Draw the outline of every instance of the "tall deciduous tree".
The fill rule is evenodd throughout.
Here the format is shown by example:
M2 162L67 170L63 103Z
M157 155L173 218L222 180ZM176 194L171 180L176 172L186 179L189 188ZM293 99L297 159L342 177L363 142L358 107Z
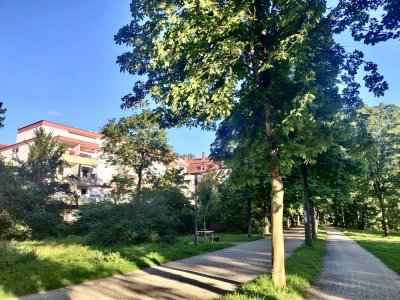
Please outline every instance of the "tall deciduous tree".
M365 106L360 111L360 118L371 138L365 142L365 150L364 155L367 166L367 175L371 185L371 189L373 193L378 200L380 205L382 222L382 228L385 236L388 236L389 230L386 205L387 205L387 197L397 192L398 185L400 181L400 108L395 105L386 105L382 104L374 107Z
M121 29L115 37L115 42L133 47L132 51L119 56L117 62L122 70L137 75L145 75L147 79L135 82L132 93L123 98L123 108L140 107L146 102L145 97L150 94L159 106L156 110L164 126L197 125L213 129L216 120L225 118L244 99L252 98L250 113L260 115L263 124L264 155L271 186L273 261L272 281L279 286L285 285L284 248L282 221L284 188L281 170L290 164L290 148L285 150L285 141L293 123L289 122L292 117L298 117L296 123L303 117L302 110L311 105L316 96L304 83L314 79L313 72L307 67L302 71L310 57L322 53L329 53L349 66L348 76L342 78L348 86L348 94L356 94L358 86L353 81L357 68L364 62L359 51L347 56L343 48L331 42L332 27L339 32L354 24L357 16L348 16L347 10L333 15L326 13L326 2L321 0L311 1L270 1L256 0L242 1L192 0L176 2L166 0L158 1L151 0L139 1L134 0L131 4L132 22ZM376 72L376 64L366 64L366 70L372 72L366 81L369 88L379 95L386 86ZM297 73L302 87L295 89L292 85ZM343 16L347 18L344 24L337 24ZM357 6L363 6L365 1L361 1ZM238 95L239 90L246 95Z
M150 171L152 165L157 162L168 163L172 161L174 157L171 147L168 143L165 131L159 128L157 120L152 112L148 110L144 110L139 114L135 114L131 116L122 118L117 121L114 119L104 126L102 132L105 136L105 143L103 147L107 159L111 164L132 168L135 172L138 178L136 190L136 195L140 200L140 195L144 175Z

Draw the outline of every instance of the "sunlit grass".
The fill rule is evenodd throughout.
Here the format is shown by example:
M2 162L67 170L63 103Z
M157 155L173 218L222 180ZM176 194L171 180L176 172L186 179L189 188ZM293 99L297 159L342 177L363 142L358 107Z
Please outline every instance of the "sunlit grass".
M161 264L171 261L225 248L231 246L234 241L248 241L247 236L243 235L225 235L220 235L221 242L217 243L205 242L200 237L199 247L195 250L193 236L179 237L174 244L146 243L135 245L126 243L103 247L86 246L84 238L72 236L66 238L41 241L9 242L0 242L0 299L53 289L90 280L101 278Z
M306 294L307 290L311 285L314 279L321 269L325 252L325 246L326 232L320 231L318 239L314 240L314 246L310 248L303 245L294 252L286 261L286 273L287 285L283 288L279 288L273 285L270 278L270 275L265 275L260 277L255 280L245 284L236 291L227 295L222 298L224 300L253 300L280 299L284 300L299 299L303 299Z
M390 268L396 272L400 274L400 233L391 232L388 237L384 237L381 231L364 230L348 229L341 229L344 233L352 239L356 241L358 244L377 257Z

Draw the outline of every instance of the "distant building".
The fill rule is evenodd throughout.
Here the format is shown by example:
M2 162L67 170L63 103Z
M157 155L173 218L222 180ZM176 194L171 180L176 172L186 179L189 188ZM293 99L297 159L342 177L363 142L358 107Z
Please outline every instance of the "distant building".
M111 181L115 175L124 175L136 177L135 173L107 164L102 151L102 146L104 142L103 135L99 133L80 129L44 120L42 120L18 129L16 143L12 145L0 145L0 155L7 162L14 162L16 158L23 161L27 160L29 152L29 146L33 144L34 140L35 130L42 127L47 133L51 133L54 140L58 141L66 145L67 148L62 158L66 163L64 167L57 169L59 180L71 177L76 178L76 184L71 187L76 193L79 198L77 204L83 204L93 202L97 202L108 200L112 186ZM220 169L220 165L208 158L203 151L201 158L178 158L168 165L160 163L154 163L152 167L152 172L156 174L163 175L167 169L182 169L185 174L185 178L188 183L184 193L191 198L194 191L194 174L205 174L211 171Z
M204 151L201 158L197 158L191 159L186 160L187 166L187 174L191 175L196 174L203 174L207 173L211 171L220 169L220 164L213 161L208 157L206 157Z
M185 178L188 183L188 189L189 193L186 193L189 197L193 195L195 190L195 175L204 175L212 171L220 170L221 166L218 162L212 161L208 156L207 158L203 151L201 158L181 159L178 163L181 169L184 169L185 174Z
M79 204L91 202L98 202L106 199L111 179L120 172L116 167L108 165L101 156L101 148L103 141L103 134L80 129L52 122L42 120L18 129L16 144L5 146L0 148L0 155L7 161L13 161L17 158L23 161L27 160L29 152L29 147L34 141L35 130L42 127L47 133L51 133L54 140L58 141L66 145L67 149L62 158L66 162L65 166L58 169L58 175L60 180L69 176L76 176L76 186L72 187L76 192L79 197Z

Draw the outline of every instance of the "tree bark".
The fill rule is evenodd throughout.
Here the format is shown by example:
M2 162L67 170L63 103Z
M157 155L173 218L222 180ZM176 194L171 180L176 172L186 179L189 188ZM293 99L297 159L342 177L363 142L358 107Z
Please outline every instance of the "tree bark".
M312 238L316 238L317 232L316 225L315 210L315 206L313 201L309 201L310 207L311 229L312 234Z
M384 234L384 235L386 238L389 234L389 230L388 221L386 213L386 209L385 200L384 196L381 194L380 193L379 198L381 210L382 218L381 223L382 221L382 227Z
M247 236L250 238L252 234L252 213L251 204L251 200L249 197L247 200L247 228Z
M136 199L140 201L141 199L141 189L142 185L143 169L140 167L139 167L137 172L138 178L138 182L136 192Z
M301 175L303 190L303 196L302 194L303 202L304 217L305 237L305 245L308 246L312 246L312 237L311 228L310 207L309 203L308 182L308 169L306 164L302 163L301 168Z
M270 171L272 190L271 214L272 222L272 246L273 244L272 253L273 257L272 258L272 282L278 286L286 286L285 269L284 243L283 228L283 200L284 194L283 183L281 178L275 170Z

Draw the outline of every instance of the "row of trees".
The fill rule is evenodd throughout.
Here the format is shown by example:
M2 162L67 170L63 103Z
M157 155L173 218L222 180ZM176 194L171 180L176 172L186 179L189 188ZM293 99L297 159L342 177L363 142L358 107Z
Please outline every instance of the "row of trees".
M328 9L326 1L266 1L262 0L240 1L218 1L208 0L176 2L147 0L131 2L132 22L120 29L115 38L116 43L128 45L132 50L119 56L117 62L122 70L144 78L135 83L132 93L124 97L122 108L137 108L147 104L148 94L158 105L154 111L163 126L199 126L210 129L218 127L219 135L215 149L230 149L223 155L235 165L242 164L242 173L238 175L240 185L253 186L266 182L270 183L272 224L273 262L272 281L279 286L285 285L283 230L284 194L289 192L283 180L297 168L301 177L304 202L307 209L310 184L309 178L310 166L321 163L320 157L345 147L362 104L358 90L360 86L355 77L360 67L365 71L365 85L376 96L382 96L388 85L378 73L376 64L364 60L362 52L357 50L348 54L333 36L349 29L354 39L371 45L400 36L398 1L382 0L365 0L361 1L339 0L336 6ZM380 19L371 15L375 10L383 11ZM307 213L307 224L311 223Z
M400 130L400 110L398 106L381 104L374 107L365 106L358 111L356 119L349 131L350 136L340 144L331 147L325 152L317 156L314 161L306 165L300 161L296 163L284 174L287 184L284 213L287 226L298 224L302 218L306 224L306 243L312 246L312 240L316 235L319 222L332 222L339 226L363 229L368 228L381 229L386 237L389 233L389 228L400 230L399 214L400 206L398 183L400 178L399 144ZM200 184L199 194L202 218L207 219L207 223L214 228L225 231L233 230L253 232L268 231L269 206L265 195L269 193L268 178L266 171L257 169L255 162L243 163L251 156L239 157L238 151L242 151L230 135L222 134L220 129L212 148L214 157L223 160L229 171L228 180L217 180L219 174L208 174ZM225 225L226 218L230 219L230 227Z

